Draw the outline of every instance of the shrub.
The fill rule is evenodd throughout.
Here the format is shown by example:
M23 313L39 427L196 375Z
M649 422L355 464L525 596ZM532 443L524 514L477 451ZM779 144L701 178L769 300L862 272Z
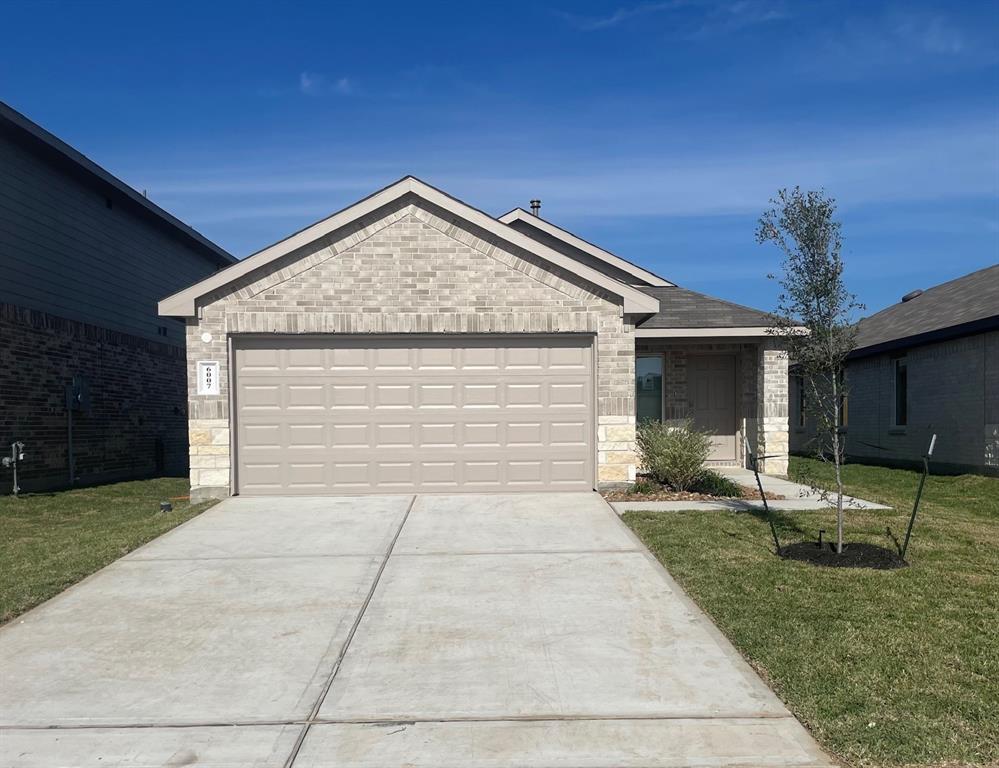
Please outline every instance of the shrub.
M660 489L654 482L645 479L636 481L628 490L627 493L637 495L654 493Z
M712 470L705 469L690 490L695 492L720 497L732 497L737 498L742 497L743 491L740 485Z
M658 481L677 491L688 491L701 475L711 447L710 434L696 429L689 421L676 426L650 421L638 426L636 439L639 457L644 468Z

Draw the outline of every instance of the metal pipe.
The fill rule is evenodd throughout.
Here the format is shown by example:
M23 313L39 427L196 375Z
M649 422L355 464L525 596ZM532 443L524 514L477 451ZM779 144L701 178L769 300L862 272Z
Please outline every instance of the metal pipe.
M776 554L780 557L781 549L777 532L771 516L767 499L761 481L758 468L758 458L751 450L748 440L744 437L744 443L746 451L750 458L750 462L752 467L764 507L765 515L767 519L775 545Z
M73 447L73 419L72 415L73 411L71 399L67 396L67 424L68 456L68 465L69 481L70 485L75 485L75 461Z
M929 459L932 455L935 446L936 434L933 433L927 454L922 457L924 470L920 480L912 512L908 524L906 534L900 555L901 559L904 561L921 498L925 482L929 472Z

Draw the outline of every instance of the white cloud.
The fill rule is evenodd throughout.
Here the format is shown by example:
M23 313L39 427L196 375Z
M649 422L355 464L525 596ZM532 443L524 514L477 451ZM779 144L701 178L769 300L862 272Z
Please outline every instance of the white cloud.
M611 13L601 16L587 16L566 12L559 13L570 24L581 31L595 31L613 28L635 18L656 14L687 11L687 15L677 20L680 27L677 31L684 37L699 37L730 32L783 18L787 15L782 4L774 0L660 0L619 7Z
M313 94L319 91L324 84L324 78L320 75L312 72L304 71L299 74L299 90L305 94Z
M562 14L565 19L578 28L585 31L591 31L615 27L631 18L674 9L690 4L685 0L666 0L662 2L646 2L619 8L606 16L584 16L568 13Z
M959 55L966 51L967 43L964 34L946 19L940 16L924 17L912 15L901 19L895 27L895 33L900 40L927 53L945 55Z
M450 146L451 154L434 152L429 158L404 146L369 145L355 150L374 158L367 168L355 168L342 156L283 157L280 166L252 168L202 168L180 176L176 168L158 177L144 172L142 181L164 204L177 205L198 200L194 223L275 218L308 220L331 212L410 172L485 210L500 213L537 196L555 219L642 216L716 216L759 212L778 188L797 184L809 188L823 187L845 207L908 201L957 200L999 196L999 148L995 144L996 122L991 119L902 128L891 126L848 134L810 134L807 141L795 142L780 134L748 151L711 142L673 154L635 152L598 156L583 146L535 155L529 151L498 153L486 147Z
M324 75L309 71L302 71L299 76L299 92L308 95L313 95L325 92L332 92L343 95L351 94L355 88L353 82L349 77L343 76L336 79L331 82Z

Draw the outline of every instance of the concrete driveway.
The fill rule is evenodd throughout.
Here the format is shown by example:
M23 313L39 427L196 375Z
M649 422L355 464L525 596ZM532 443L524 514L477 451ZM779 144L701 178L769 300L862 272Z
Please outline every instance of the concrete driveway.
M830 764L803 729L595 493L527 495L303 498L233 498L153 542L0 630L0 766L225 766L229 767L410 766L477 768L507 766L813 766Z

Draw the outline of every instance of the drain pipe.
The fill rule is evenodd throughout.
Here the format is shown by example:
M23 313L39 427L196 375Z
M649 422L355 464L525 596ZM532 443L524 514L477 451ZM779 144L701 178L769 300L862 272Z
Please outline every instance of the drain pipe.
M72 404L73 398L72 385L67 386L67 396L66 400L67 412L67 461L70 485L75 485L75 462L73 446L73 409Z

